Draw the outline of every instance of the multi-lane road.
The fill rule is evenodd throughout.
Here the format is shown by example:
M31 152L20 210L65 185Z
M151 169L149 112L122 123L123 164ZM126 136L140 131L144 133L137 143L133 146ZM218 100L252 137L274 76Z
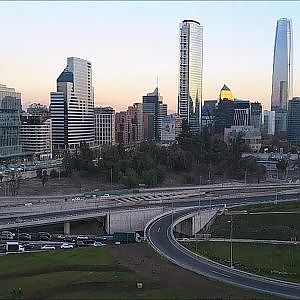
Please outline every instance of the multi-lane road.
M190 207L199 205L199 196L194 196L187 199L178 199L175 201L170 200L164 201L150 201L134 205L130 204L125 204L113 206L99 207L95 206L91 207L88 206L83 208L65 209L63 207L55 211L27 212L23 214L17 214L5 213L0 216L0 230L19 227L40 225L54 223L76 220L80 220L102 216L104 216L110 212L134 209L145 209L160 206L168 208L173 207ZM276 199L279 201L299 198L299 193L295 193L295 191L287 191L283 194L279 194L275 196L274 192L266 194L253 193L248 195L246 194L242 197L240 196L236 197L231 195L227 196L218 197L212 200L201 195L201 206L209 206L207 205L220 206L238 204L245 202L249 203L256 202L273 201Z
M175 240L173 233L173 224L176 224L176 220L195 211L195 208L189 208L187 209L181 210L166 214L156 219L149 223L145 230L146 237L150 245L159 253L174 263L182 267L207 277L238 286L256 290L260 292L279 296L291 299L300 299L300 285L295 283L290 283L267 278L237 270L220 264L196 255L184 247ZM255 202L259 202L264 199L256 199ZM240 204L246 201L240 199Z

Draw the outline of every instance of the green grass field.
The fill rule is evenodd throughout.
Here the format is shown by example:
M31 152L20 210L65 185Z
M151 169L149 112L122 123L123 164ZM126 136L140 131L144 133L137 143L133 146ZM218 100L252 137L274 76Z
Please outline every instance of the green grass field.
M106 248L78 248L70 250L59 250L44 252L19 254L17 255L12 254L0 257L0 299L101 299L162 299L172 299L177 298L196 297L195 293L179 287L172 288L168 286L164 286L160 283L147 278L142 277L138 274L121 265L113 259ZM135 283L143 281L143 288L138 290ZM18 292L21 287L21 293Z
M297 240L300 240L300 214L293 213L291 214L265 214L261 215L257 214L248 214L232 215L233 221L233 238L265 239L284 240L290 240L296 237ZM213 237L226 238L230 238L230 223L231 215L220 215L216 220L209 230Z
M249 212L267 212L265 211L272 212L276 211L287 212L300 212L300 201L293 201L291 202L277 202L277 204L272 203L255 205L250 205L244 206L242 207L243 211L244 209L248 211Z
M275 245L261 244L239 243L233 243L233 260L235 268L249 272L288 281L300 282L300 247L295 245ZM191 250L201 255L226 265L230 265L230 243L222 242L198 242L197 247L195 243L184 244Z

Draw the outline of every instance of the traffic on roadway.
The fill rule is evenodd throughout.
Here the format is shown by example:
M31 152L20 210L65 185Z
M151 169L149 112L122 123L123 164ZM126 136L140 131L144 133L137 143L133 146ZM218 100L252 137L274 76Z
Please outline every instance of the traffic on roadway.
M5 229L39 225L44 224L58 223L66 221L79 220L99 216L103 216L112 211L128 210L133 209L132 205L124 205L121 207L117 207L83 208L71 210L63 210L51 212L36 213L29 213L19 216L6 215L0 216L0 230L5 230ZM287 191L286 194L276 194L255 196L255 194L242 197L233 198L228 196L211 200L203 198L201 200L201 206L204 207L213 205L214 207L244 203L244 202L249 204L259 202L277 201L288 200L298 198L298 194L292 191ZM187 199L180 199L176 201L167 201L159 203L148 203L134 207L141 209L151 207L157 207L159 206L168 208L175 207L173 208L199 206L199 196Z

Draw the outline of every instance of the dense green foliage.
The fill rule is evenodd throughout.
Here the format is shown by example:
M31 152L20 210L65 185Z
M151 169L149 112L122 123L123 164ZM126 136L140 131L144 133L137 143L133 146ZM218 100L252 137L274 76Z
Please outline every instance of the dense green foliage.
M141 184L152 187L161 184L167 176L172 174L181 175L183 179L183 183L195 184L210 183L215 180L227 178L244 179L245 173L249 179L254 178L258 182L265 172L264 168L260 166L252 159L242 159L240 154L248 150L246 145L240 140L233 141L231 145L226 145L219 137L212 135L209 131L205 130L200 134L196 135L191 133L187 125L181 134L173 145L166 147L158 145L153 142L145 142L130 148L124 148L123 145L111 146L107 146L98 151L93 151L84 144L82 144L80 149L74 154L66 153L64 159L64 163L68 174L71 175L78 171L81 176L100 176L105 182L120 183L129 188L135 187Z

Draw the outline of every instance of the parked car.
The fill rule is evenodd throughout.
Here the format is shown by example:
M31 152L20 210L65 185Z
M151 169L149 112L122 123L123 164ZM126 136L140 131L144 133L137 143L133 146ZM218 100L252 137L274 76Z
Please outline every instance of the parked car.
M86 247L87 245L82 241L77 241L76 244L77 247Z
M110 194L103 194L105 195L101 195L100 198L109 198L110 196Z
M66 236L64 235L59 234L59 236L58 234L56 238L60 240L65 240L66 238Z
M34 249L35 245L34 244L26 243L24 245L23 243L23 248L24 246L25 251L29 251Z
M46 232L38 232L38 239L39 239L43 241L48 241L52 239L52 235L50 233Z
M77 236L77 240L88 240L88 236Z
M94 247L99 247L107 245L105 244L100 242L96 242L96 240L93 244Z
M62 249L73 249L74 246L67 243L63 243L60 247Z
M31 240L31 235L26 233L23 233L19 234L19 240L21 240L26 241Z
M14 238L15 234L11 233L13 232L7 231L2 231L0 237L0 239L9 240L15 239Z
M56 249L55 246L49 245L43 245L41 248L41 250L55 250Z

